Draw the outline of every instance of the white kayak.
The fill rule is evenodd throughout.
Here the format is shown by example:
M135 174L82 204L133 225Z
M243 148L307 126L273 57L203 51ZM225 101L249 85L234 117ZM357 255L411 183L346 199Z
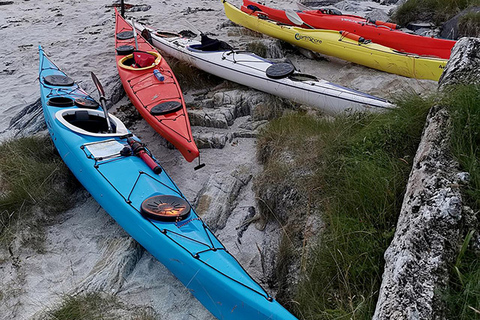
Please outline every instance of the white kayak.
M297 73L292 65L288 63L276 63L246 51L238 51L231 48L224 42L209 38L202 35L202 42L186 38L178 34L153 30L136 22L135 27L141 32L149 31L153 45L165 53L177 59L188 63L199 69L225 79L265 92L303 104L319 108L326 113L333 114L362 111L383 111L396 107L388 101L384 99L338 85L309 75Z

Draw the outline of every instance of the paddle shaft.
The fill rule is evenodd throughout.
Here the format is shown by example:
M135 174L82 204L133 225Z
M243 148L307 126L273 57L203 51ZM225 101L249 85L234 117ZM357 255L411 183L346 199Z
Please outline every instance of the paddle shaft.
M91 76L93 81L96 86L100 96L100 103L105 116L105 119L107 123L108 133L109 133L113 132L109 118L108 113L106 106L106 103L105 92L100 82L96 76L93 72L91 72Z
M131 19L133 32L134 36L135 44L135 49L138 51L139 50L137 36L135 24L135 20L133 18Z

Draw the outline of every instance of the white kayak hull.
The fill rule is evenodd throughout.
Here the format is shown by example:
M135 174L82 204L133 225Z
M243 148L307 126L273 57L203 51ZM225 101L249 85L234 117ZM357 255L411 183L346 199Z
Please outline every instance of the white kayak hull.
M348 112L367 111L379 112L396 107L387 100L354 90L323 80L314 79L303 81L294 80L291 76L279 79L269 78L266 74L266 70L275 63L249 52L232 50L210 51L197 50L202 44L198 41L188 39L178 35L157 32L136 23L136 27L141 31L145 28L149 30L155 47L167 54L177 59L188 63L197 68L214 75L249 87L303 104L316 107L329 114L335 114Z

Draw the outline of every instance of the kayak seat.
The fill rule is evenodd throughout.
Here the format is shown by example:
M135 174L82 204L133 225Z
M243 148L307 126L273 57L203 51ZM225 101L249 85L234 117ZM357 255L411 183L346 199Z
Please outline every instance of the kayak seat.
M218 51L233 50L233 47L232 47L227 43L223 41L216 39L211 38L203 34L201 36L201 45L195 45L195 49L203 51Z
M89 132L96 133L107 132L108 128L106 123L105 118L98 116L89 114L89 112L84 110L80 110L71 114L64 116L65 120L71 124L77 127ZM116 132L116 127L114 122L110 121L113 131Z
M125 126L120 119L111 114L108 115L113 131L114 132L108 133L107 124L105 120L105 116L103 110L96 110L88 108L63 108L55 113L55 118L68 129L74 132L84 135L100 137L110 137L123 136L129 133L128 129Z
M181 103L177 101L168 101L159 104L153 107L150 111L151 114L155 116L162 115L170 113L175 112L182 109L182 107L183 107Z

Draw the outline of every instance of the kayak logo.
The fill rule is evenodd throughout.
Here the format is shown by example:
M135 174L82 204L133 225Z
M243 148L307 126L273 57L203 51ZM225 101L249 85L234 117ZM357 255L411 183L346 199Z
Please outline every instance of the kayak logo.
M309 41L315 44L321 44L322 42L322 40L311 37L310 36L302 35L298 33L295 34L295 39L299 41Z

